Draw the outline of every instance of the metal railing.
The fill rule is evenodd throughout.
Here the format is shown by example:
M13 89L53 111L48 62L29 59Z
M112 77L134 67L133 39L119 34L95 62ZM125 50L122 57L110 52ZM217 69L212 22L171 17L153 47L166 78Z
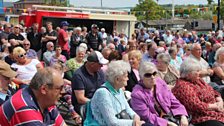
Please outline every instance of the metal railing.
M128 15L131 14L127 11L116 10L110 9L105 9L89 8L84 8L68 7L64 7L54 6L38 5L32 5L32 10L43 10L58 11L70 12L74 12L90 14L111 14L124 15Z

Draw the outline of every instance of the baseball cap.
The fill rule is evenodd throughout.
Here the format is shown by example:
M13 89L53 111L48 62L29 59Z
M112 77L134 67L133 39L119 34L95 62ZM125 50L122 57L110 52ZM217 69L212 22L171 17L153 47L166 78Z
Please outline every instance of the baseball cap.
M11 69L10 65L9 65L5 62L0 60L0 75L10 78L14 77L18 74L16 72Z
M103 55L98 51L94 51L92 52L91 52L87 58L87 61L92 62L98 62L98 63L103 65L108 63L109 61L103 57Z
M114 38L114 42L118 42L118 38Z
M61 26L68 26L70 24L66 21L62 21L61 24Z

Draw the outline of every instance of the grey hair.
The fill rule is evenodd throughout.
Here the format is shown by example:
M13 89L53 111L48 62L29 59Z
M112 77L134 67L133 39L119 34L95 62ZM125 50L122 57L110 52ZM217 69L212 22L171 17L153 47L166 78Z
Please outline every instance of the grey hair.
M47 42L46 46L48 47L50 45L54 45L54 43L50 41L48 42Z
M56 70L52 69L54 68L47 67L45 68L40 70L35 74L30 83L29 87L33 89L38 90L41 86L45 84L51 86L53 86L53 74L55 74Z
M122 60L118 60L116 61L112 61L108 64L108 68L106 72L106 76L107 80L111 83L114 83L114 81L116 78L117 77L118 77L126 73L126 72L130 72L131 68L130 64L129 63Z
M161 53L157 55L157 60L160 59L161 60L167 64L169 64L171 60L171 58L169 54L165 53Z
M190 47L191 52L197 45L201 45L198 43L193 43Z
M186 58L182 64L181 63L180 70L180 74L181 78L186 78L190 72L191 73L193 71L197 71L202 69L199 63L195 60L191 58L187 58L187 60Z
M154 71L158 71L155 65L156 64L152 64L154 63L147 61L143 61L145 62L141 62L139 69L139 74L141 79L144 78L144 74L150 71L153 72Z
M86 52L86 48L82 46L78 46L80 47L77 47L76 51L76 55L80 52Z
M222 48L219 48L216 52L214 59L217 60L218 60L219 55L223 53L224 53L224 47L220 47Z

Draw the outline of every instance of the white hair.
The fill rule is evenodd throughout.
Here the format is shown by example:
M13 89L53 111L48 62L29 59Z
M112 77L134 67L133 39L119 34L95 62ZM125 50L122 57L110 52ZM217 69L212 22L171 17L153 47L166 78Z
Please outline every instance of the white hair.
M118 60L116 61L112 61L108 64L108 68L106 72L106 76L107 80L111 83L114 83L114 81L116 78L117 77L118 77L125 74L126 72L130 72L131 68L129 63L122 60Z
M81 27L76 27L75 30L81 31L82 30Z
M86 54L86 48L82 46L78 46L80 47L77 47L76 51L76 55L78 55L79 52L85 52Z
M170 55L166 53L161 53L157 55L157 61L159 59L166 63L167 64L169 64L171 59Z
M220 54L224 53L224 47L220 47L222 48L219 48L216 52L214 59L217 61L219 57Z
M158 71L155 65L156 64L152 64L154 63L147 61L143 61L145 62L141 62L139 69L139 72L140 78L144 78L144 74L150 71L152 72L157 71Z
M87 51L87 47L88 48L86 43L82 43L78 46L81 47L82 47L86 49Z
M50 45L54 45L54 43L50 41L48 42L47 42L46 46L48 47Z
M181 78L186 78L190 72L191 73L193 71L197 71L202 69L200 65L196 60L191 58L187 58L187 60L186 58L182 64L181 63L180 70L180 74Z

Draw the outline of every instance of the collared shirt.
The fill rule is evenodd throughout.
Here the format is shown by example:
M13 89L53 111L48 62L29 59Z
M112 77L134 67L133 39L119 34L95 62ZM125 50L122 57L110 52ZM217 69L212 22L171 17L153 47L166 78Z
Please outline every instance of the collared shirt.
M53 55L55 55L55 51L46 51L43 55L43 59L44 61L47 65L48 67L50 65L50 61Z
M49 125L54 126L59 126L64 124L64 121L62 117L56 108L56 106L49 107L47 110L46 108L42 114L40 108L41 107L39 107L35 97L32 91L29 87L25 88L20 90L15 94L0 107L0 125L5 126L24 125L41 126L45 126Z
M143 62L147 62L145 61L150 62L151 62L155 64L156 64L156 59L152 57L147 53L145 53L144 55L143 53L142 60Z
M195 61L200 65L201 69L206 69L206 70L210 68L208 63L202 58L201 57L199 61L194 55L193 57L192 53L188 58L190 58L194 60ZM211 76L205 76L201 78L207 83L210 83L211 82L210 77Z
M37 54L35 50L31 49L29 49L26 53L27 58L33 59L37 58Z
M11 95L12 95L10 90L7 90L7 94L0 92L0 106L7 100L8 100Z
M74 92L74 90L84 90L85 92L85 97L89 98L90 100L93 96L93 95L98 88L105 82L105 77L103 71L101 70L97 72L93 75L89 74L84 63L84 65L77 69L73 75L72 80L72 91ZM75 108L75 111L79 113L81 104L78 104L78 102L74 93L73 92L72 94L72 103Z

